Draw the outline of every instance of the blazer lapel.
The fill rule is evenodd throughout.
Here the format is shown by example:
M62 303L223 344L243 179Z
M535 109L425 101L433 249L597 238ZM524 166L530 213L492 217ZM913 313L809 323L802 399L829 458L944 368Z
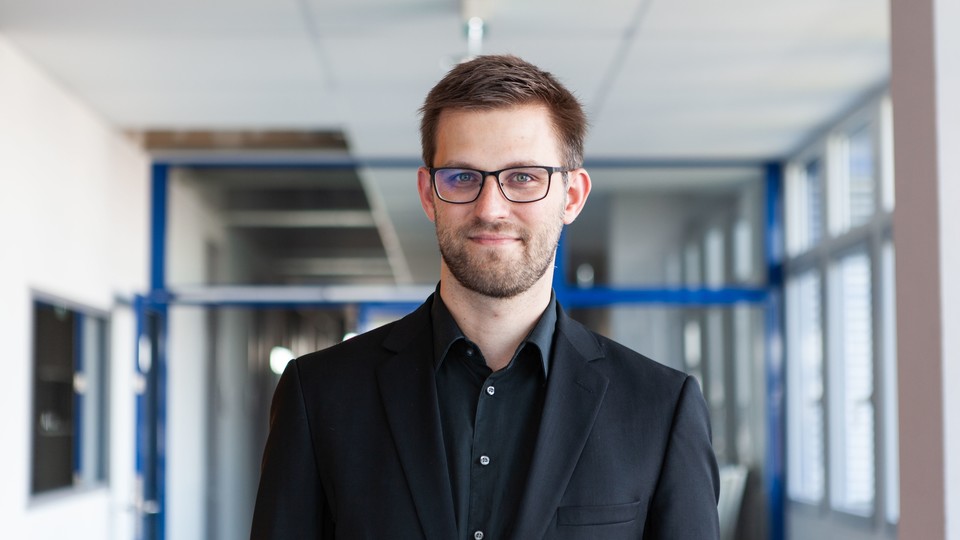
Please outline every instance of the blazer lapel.
M570 319L560 310L556 338L539 432L527 483L517 516L517 522L510 537L516 539L542 538L552 519L593 426L608 384L608 379L589 365L589 361L603 356L595 339L584 327Z
M432 332L428 300L420 309L398 323L384 342L385 347L398 352L378 367L377 376L386 415L423 530L427 539L446 540L457 536L452 494L442 436L433 366Z

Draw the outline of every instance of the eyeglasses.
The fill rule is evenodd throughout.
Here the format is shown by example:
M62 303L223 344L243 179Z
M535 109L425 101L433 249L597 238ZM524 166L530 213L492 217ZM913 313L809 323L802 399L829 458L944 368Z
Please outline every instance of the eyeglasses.
M442 167L429 169L436 194L442 200L449 203L462 204L474 202L479 198L485 179L489 176L495 176L501 192L508 201L519 203L527 203L542 200L547 196L553 174L558 172L565 173L570 171L559 167L537 166L523 166L503 169L496 171L484 171L466 168Z

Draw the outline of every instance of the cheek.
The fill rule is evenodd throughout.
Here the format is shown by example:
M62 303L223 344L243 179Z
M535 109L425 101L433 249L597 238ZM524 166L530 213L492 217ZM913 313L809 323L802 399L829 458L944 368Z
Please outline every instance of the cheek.
M435 205L433 210L435 227L446 230L454 230L464 221L458 212L458 208L452 205L442 203L439 205Z

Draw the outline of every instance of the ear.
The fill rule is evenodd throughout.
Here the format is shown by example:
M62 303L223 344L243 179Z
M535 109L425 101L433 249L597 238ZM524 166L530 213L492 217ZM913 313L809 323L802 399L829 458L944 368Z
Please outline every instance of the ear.
M435 195L432 184L430 171L425 167L419 167L417 173L417 183L420 200L423 209L426 215L432 223L435 219Z
M591 190L591 180L589 175L586 170L582 168L578 168L569 172L566 187L564 211L563 216L563 220L565 224L570 224L578 217L584 206Z

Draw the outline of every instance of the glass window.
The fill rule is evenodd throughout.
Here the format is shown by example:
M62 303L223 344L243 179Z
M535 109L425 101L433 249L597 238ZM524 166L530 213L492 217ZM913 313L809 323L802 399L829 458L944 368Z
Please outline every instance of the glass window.
M899 520L899 461L898 400L896 334L895 276L894 259L894 249L891 241L885 241L882 251L882 314L884 398L883 404L884 432L883 442L885 457L886 498L884 508L887 522L896 524Z
M819 502L823 498L825 473L824 469L823 350L821 311L821 282L819 273L811 270L801 274L788 281L786 288L787 358L787 390L788 394L787 411L788 437L788 492L793 499L814 503Z
M875 212L876 190L877 186L875 132L873 123L868 123L850 132L835 145L841 167L836 178L834 194L835 221L832 229L834 233L840 234L869 221Z
M892 226L893 180L890 103L885 97L850 115L788 164L784 204L786 212L785 316L787 494L791 499L818 506L821 511L831 510L868 518L877 526L899 522L899 494L897 384L892 243L888 237Z
M801 166L793 170L788 188L788 247L791 254L802 253L817 244L823 238L824 220L824 184L822 160L818 157L807 161Z
M823 196L823 168L821 159L815 159L808 162L804 168L803 184L805 193L806 221L804 232L805 241L802 247L807 248L818 243L823 236L824 211Z
M830 364L831 368L831 448L833 471L831 478L831 501L834 508L867 516L872 513L875 494L874 414L873 397L873 344L870 258L864 250L841 258L834 270L831 299L835 303Z
M892 115L892 105L888 96L881 103L880 109L881 157L882 168L881 183L882 189L881 194L882 206L885 211L892 211L895 205L894 174L894 161Z
M34 397L32 427L33 434L31 492L36 494L64 487L95 484L105 479L105 470L106 322L104 318L50 303L35 301L34 306Z
M848 191L845 198L847 203L850 228L866 222L871 218L875 210L876 174L876 166L874 132L874 126L871 122L850 134L847 169L849 177Z

